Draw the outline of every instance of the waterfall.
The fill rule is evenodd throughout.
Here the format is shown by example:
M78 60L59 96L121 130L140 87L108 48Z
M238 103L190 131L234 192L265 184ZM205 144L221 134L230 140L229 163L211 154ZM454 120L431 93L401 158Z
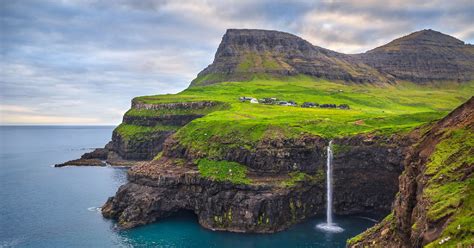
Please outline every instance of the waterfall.
M327 148L327 169L326 174L327 178L326 182L327 192L326 211L326 215L327 225L332 225L332 197L333 193L332 180L332 162L333 158L332 145L332 141L331 139Z
M332 183L333 175L333 170L332 166L333 161L332 140L328 143L327 152L326 175L326 223L317 224L317 228L330 232L341 232L344 230L333 222L332 215L333 193L333 187Z

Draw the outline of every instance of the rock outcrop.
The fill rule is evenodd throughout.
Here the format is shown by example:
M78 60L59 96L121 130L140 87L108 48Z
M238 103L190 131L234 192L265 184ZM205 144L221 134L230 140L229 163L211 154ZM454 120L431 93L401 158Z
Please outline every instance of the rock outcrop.
M473 193L474 171L473 157L474 151L474 97L441 120L433 125L428 131L424 132L419 142L411 148L406 157L405 169L400 179L399 192L394 203L393 213L386 218L382 223L349 241L349 247L421 247L429 245L431 247L471 247L474 242L473 221L474 201Z
M385 45L361 54L348 55L315 46L297 36L283 32L264 30L229 29L225 34L215 56L213 63L199 73L197 78L192 82L191 86L205 85L225 81L247 81L255 76L262 75L281 77L297 75L304 75L348 82L365 83L393 83L399 80L406 80L421 83L435 81L449 81L464 82L474 79L474 46L467 44L453 37L431 30L422 30L395 40Z
M120 187L115 197L110 198L101 210L105 217L117 219L120 227L127 228L150 223L180 210L190 210L197 214L200 224L208 229L238 232L250 232L269 233L282 230L297 222L314 215L324 208L323 187L320 181L303 183L300 187L290 189L278 186L278 180L274 180L270 183L266 183L251 185L236 185L229 182L219 182L203 178L195 166L189 165L177 165L167 158L162 158L161 160L137 165L129 171L129 183Z

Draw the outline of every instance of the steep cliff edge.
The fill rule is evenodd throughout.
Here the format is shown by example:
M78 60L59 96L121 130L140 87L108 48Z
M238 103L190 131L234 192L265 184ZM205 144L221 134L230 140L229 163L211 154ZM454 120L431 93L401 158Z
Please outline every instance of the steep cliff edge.
M192 210L197 216L201 225L209 229L242 232L270 233L283 230L296 223L321 213L325 206L324 174L326 155L324 151L328 141L319 137L307 137L296 140L283 140L263 141L258 151L231 151L225 160L207 160L206 156L201 156L177 147L176 141L169 137L165 145L161 158L132 167L128 175L129 183L121 187L115 196L109 199L103 207L102 213L105 217L117 219L119 227L128 228L153 222L180 210ZM396 136L388 137L364 135L347 139L342 138L334 141L338 148L334 160L334 169L335 184L334 204L335 212L339 214L371 213L375 212L388 213L397 188L397 178L401 172L403 151L412 141Z
M363 247L370 246L381 247L385 246L396 247L470 247L474 242L474 179L473 175L474 165L474 97L435 124L425 133L417 144L412 147L407 156L405 170L400 178L400 186L399 193L395 200L393 213L386 218L383 222L349 241L349 247Z
M147 97L140 97L132 100L131 109L125 112L122 123L112 132L112 140L103 148L98 148L91 152L83 154L80 159L72 160L54 166L59 167L70 165L83 166L104 166L107 164L122 166L131 166L140 161L148 161L152 159L163 150L163 143L168 137L181 127L195 119L200 118L212 112L228 108L227 104L216 101L199 101L176 102L172 101L156 102L142 102Z

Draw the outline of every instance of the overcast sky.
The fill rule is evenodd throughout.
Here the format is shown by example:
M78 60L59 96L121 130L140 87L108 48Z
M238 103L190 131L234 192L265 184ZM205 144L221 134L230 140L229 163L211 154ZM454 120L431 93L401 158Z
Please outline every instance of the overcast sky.
M0 124L119 124L124 112L129 108L131 99L136 96L179 92L187 87L196 74L211 62L222 36L227 28L248 28L281 30L298 35L316 45L346 53L357 53L365 51L417 30L430 28L456 37L468 43L474 43L474 1L365 1L259 1L255 0L209 1L119 0L115 1L27 0L0 0L1 31L0 92Z

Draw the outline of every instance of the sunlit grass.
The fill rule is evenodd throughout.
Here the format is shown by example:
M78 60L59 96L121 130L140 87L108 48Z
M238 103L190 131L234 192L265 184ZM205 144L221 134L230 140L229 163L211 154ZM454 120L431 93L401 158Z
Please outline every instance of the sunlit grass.
M406 82L395 85L344 84L302 76L276 80L257 78L247 82L227 82L206 86L192 87L178 94L138 97L135 101L158 104L162 103L200 101L206 100L225 103L226 107L208 111L206 116L195 120L178 130L177 136L181 143L217 157L232 147L239 146L250 149L254 148L256 143L271 134L289 138L309 134L330 138L372 132L387 134L407 131L428 122L441 118L474 94L474 82L441 86L437 84L421 85ZM241 96L248 96L257 98L272 97L285 100L293 100L300 104L307 102L339 104L348 104L351 110L314 108L243 103L237 99Z

